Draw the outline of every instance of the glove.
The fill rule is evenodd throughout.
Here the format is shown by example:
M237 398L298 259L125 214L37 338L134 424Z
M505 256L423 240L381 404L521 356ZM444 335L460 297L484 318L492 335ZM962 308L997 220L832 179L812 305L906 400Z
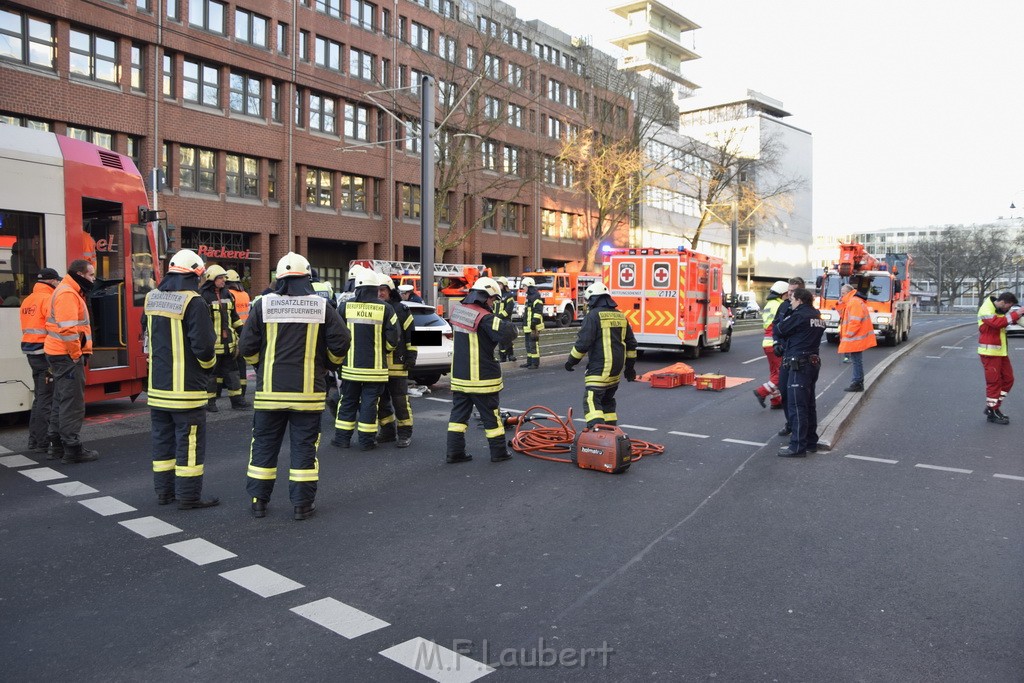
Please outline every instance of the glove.
M1016 324L1021 318L1024 314L1024 308L1014 308L1009 311L1006 317L1010 320L1011 324Z
M414 369L418 356L418 352L414 351L406 351L405 356L403 360L403 368L407 371Z
M574 371L575 367L577 363L571 358L565 362L564 366L566 370L571 372Z
M624 372L624 376L628 382L632 382L636 381L637 375L634 364L628 363L625 367Z
M782 345L778 344L773 344L773 352L775 356L781 358L784 354Z

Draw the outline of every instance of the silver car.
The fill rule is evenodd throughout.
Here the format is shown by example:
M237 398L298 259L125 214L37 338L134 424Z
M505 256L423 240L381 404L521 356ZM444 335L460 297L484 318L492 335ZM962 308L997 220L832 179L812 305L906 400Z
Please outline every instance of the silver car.
M454 343L452 329L448 322L438 315L434 307L426 304L411 302L402 303L412 312L414 322L413 343L418 349L416 366L409 372L409 378L418 384L429 386L437 383L443 375L450 374Z

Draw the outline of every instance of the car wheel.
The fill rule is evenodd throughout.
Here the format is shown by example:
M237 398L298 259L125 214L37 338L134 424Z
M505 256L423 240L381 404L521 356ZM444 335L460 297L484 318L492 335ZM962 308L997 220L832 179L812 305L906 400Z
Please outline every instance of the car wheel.
M412 376L411 378L419 385L431 386L440 381L441 374L437 373L432 374L428 374Z
M726 336L725 340L719 345L719 350L724 353L729 352L731 348L732 332L730 331Z
M562 313L559 313L555 318L555 326L560 328L569 326L573 318L573 309L571 306L567 306Z

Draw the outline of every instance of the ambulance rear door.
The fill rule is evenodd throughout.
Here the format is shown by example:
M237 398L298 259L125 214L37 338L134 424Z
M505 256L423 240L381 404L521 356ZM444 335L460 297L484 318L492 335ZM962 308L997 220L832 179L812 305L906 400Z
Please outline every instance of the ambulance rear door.
M643 309L643 333L652 343L656 341L663 344L676 344L679 313L678 281L677 276L679 255L675 252L651 253L643 256L641 278Z
M639 282L643 264L640 256L631 254L611 254L606 257L604 269L606 283L612 297L629 322L635 334L639 336L643 330L643 305L642 290Z

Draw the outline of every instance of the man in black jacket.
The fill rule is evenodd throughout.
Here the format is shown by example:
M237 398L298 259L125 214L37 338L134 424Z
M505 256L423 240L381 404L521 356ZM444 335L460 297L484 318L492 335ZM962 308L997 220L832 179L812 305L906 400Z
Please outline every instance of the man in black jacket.
M200 293L208 304L215 335L216 365L210 380L209 391L211 395L207 407L208 412L218 412L216 400L221 388L218 384L222 383L228 394L232 409L246 409L251 405L244 400L237 363L238 352L237 347L238 333L243 324L235 308L235 300L227 286L227 273L220 265L213 265L206 272L206 282L200 287Z
M785 353L785 343L775 332L774 326L792 309L792 295L795 290L805 286L805 281L799 277L795 277L788 280L788 290L783 301L779 306L773 320L773 351L777 357L782 358ZM788 369L785 364L781 364L779 372L778 385L785 421L785 427L778 432L779 436L788 436L792 433L791 422L788 410L786 395L788 376Z
M826 327L818 310L813 307L813 294L808 290L802 287L795 290L791 296L789 309L783 313L782 319L775 323L774 333L784 343L783 367L787 368L786 398L792 433L789 446L780 449L778 455L782 457L804 457L808 450L816 453L818 441L815 390L820 367L820 341Z

